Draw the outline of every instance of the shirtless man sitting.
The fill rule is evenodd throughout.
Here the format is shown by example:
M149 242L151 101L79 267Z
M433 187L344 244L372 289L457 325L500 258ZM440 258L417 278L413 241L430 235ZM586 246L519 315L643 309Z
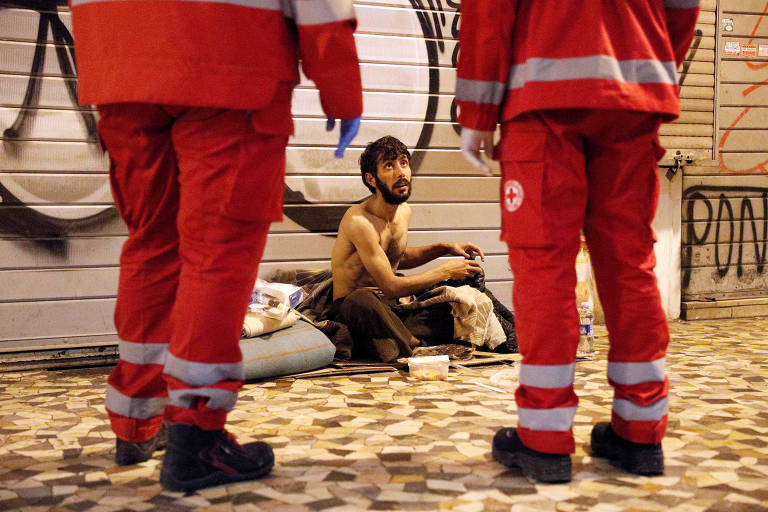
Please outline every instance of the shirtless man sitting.
M410 153L404 144L394 137L385 136L369 144L360 158L361 174L364 184L373 194L361 203L351 206L342 218L331 261L333 280L334 315L350 328L357 351L384 361L411 355L412 349L420 343L407 328L401 318L404 312L391 309L397 298L413 295L445 280L465 280L483 270L474 259L477 255L484 261L482 249L471 243L440 243L422 247L407 247L407 234L412 210L406 202L411 192ZM446 255L455 255L465 258L451 260L429 270L405 276L396 274L398 270L414 268Z

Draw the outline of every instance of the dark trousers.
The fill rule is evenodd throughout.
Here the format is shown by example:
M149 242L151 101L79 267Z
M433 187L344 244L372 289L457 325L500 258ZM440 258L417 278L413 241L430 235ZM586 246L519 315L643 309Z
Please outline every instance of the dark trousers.
M381 299L370 290L359 289L334 302L333 309L336 319L348 326L354 341L353 353L354 357L371 358L383 361L391 361L400 356L407 357L411 355L413 346L417 340L425 344L450 343L453 339L453 320L450 303L437 304L420 310L401 309L394 300Z

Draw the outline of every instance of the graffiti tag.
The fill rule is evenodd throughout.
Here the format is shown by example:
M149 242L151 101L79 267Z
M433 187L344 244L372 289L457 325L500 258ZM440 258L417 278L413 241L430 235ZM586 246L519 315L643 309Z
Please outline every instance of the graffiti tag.
M719 277L724 277L735 267L737 276L742 277L746 264L755 264L758 273L764 273L768 240L768 187L706 186L702 185L689 188L683 193L683 200L688 200L687 209L687 234L688 244L684 247L682 259L683 273L682 287L687 288L691 279L694 245L715 244L714 255L716 270ZM750 233L754 251L754 262L745 261L744 248ZM698 202L704 205L707 213L705 218L694 218L694 211ZM722 259L716 244L727 244L727 257ZM752 200L756 195L762 205L762 212L755 212ZM704 231L697 233L697 226L694 220L704 222ZM734 194L748 194L753 197L733 197ZM714 228L714 239L710 239ZM734 248L737 253L734 258ZM714 193L717 197L711 197Z

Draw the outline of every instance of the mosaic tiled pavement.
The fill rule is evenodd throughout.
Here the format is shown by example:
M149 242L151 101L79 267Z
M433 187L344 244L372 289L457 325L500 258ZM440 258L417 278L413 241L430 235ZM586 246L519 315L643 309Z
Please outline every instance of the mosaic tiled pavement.
M611 390L604 378L606 345L605 331L598 328L598 358L577 363L577 391L581 400L574 428L577 442L572 483L541 486L495 463L489 455L489 443L496 428L516 422L511 396L473 385L500 370L500 366L479 367L480 376L452 369L448 381L418 382L399 372L306 379L283 379L246 385L236 410L230 415L229 427L242 441L265 440L274 445L278 464L268 479L208 489L189 495L163 491L157 482L160 460L158 456L144 464L122 468L113 465L114 441L103 406L103 392L109 368L5 373L0 378L0 510L142 511L147 510L190 510L349 511L356 510L671 511L768 511L768 319L673 323L668 368L672 391L670 426L664 445L667 467L664 477L631 477L588 455L588 439L592 422L609 418Z

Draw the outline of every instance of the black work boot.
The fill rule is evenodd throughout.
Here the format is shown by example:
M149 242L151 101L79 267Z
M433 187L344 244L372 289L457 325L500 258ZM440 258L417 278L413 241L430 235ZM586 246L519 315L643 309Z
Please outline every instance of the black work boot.
M240 446L232 435L225 430L208 431L192 425L176 424L169 426L168 442L161 469L160 482L165 489L173 491L191 491L212 486L260 478L270 472L274 464L274 457L272 449L269 444L262 442L255 442Z
M601 458L606 458L611 464L628 472L640 475L661 475L664 471L664 458L661 443L653 444L637 443L623 439L614 432L609 422L601 422L594 426L591 435L591 456Z
M166 425L163 423L160 429L154 437L144 442L130 442L124 441L118 438L116 444L115 460L118 465L123 466L138 464L147 460L152 457L154 451L165 448L167 441L167 436Z
M572 465L570 454L553 454L541 452L528 448L520 441L515 428L502 428L496 434L493 440L492 456L504 466L520 468L525 475L543 483L551 483L570 482Z

